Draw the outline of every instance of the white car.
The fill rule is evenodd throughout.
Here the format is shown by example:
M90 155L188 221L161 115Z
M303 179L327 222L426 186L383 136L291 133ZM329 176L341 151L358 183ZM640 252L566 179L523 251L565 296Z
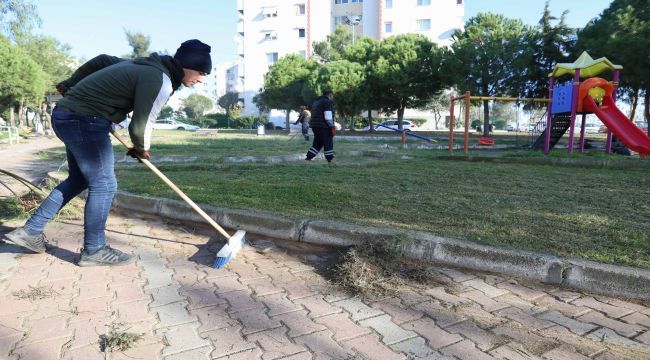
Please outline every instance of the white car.
M395 131L393 129L398 130L398 120L394 119L392 120L387 120L379 124L374 126L374 131ZM415 131L419 129L416 124L408 120L402 120L403 129L407 131ZM369 131L371 127L367 126L367 127L362 128L362 131ZM385 127L390 127L390 129Z
M156 120L153 126L154 129L169 130L188 130L195 131L201 128L198 126L187 124L173 120L169 119L160 119Z
M599 126L595 124L591 124L587 123L586 125L585 123L585 133L588 134L596 134L598 133L600 128ZM579 133L580 129L580 125L576 125L576 129L575 131Z

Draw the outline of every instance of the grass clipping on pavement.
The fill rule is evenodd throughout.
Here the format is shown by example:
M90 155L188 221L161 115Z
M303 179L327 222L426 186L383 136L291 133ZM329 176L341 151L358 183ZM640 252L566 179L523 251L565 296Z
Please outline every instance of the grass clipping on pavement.
M367 241L358 246L349 248L342 256L340 263L334 265L331 271L333 282L347 291L368 298L377 298L395 295L401 288L410 282L422 283L427 281L430 268L421 264L416 264L404 260L401 245L404 237L398 237L394 239L379 239L375 241Z
M125 351L133 347L135 343L143 338L143 334L138 334L121 329L124 325L120 323L116 324L112 324L109 333L100 335L100 347L102 352Z

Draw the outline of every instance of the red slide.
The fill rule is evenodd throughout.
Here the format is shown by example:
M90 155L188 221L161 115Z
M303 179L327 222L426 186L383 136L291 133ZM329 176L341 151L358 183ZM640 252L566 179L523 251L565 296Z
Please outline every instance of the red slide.
M591 96L587 96L583 99L586 108L593 111L594 113L613 134L621 140L627 147L643 156L650 156L650 138L643 130L638 127L623 114L616 106L614 101L611 96L605 96L600 107L594 102Z

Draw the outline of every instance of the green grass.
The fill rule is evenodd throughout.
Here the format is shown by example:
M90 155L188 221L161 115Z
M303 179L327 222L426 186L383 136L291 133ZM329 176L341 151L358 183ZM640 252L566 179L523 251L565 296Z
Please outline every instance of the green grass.
M646 268L650 268L650 178L644 170L593 169L576 167L477 163L436 160L447 151L400 149L398 138L385 150L386 141L352 142L339 138L336 143L337 165L328 167L322 160L311 164L288 162L278 164L222 163L225 156L268 155L304 153L310 145L297 137L287 142L287 136L220 135L209 139L186 135L155 139L152 149L153 156L172 155L188 155L199 156L195 162L161 164L159 168L196 202L231 208L261 210L314 219L327 219L366 225L426 231L433 234L470 240L479 243ZM175 194L145 168L129 166L116 169L120 188L135 193L176 198ZM382 150L410 156L407 160L399 156L381 159L346 155L351 150Z

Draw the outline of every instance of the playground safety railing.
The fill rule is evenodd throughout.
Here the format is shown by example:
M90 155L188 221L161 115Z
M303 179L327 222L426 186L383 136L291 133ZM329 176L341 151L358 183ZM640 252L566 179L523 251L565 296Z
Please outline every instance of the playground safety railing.
M14 141L19 144L20 140L19 132L17 127L7 126L0 126L0 133L5 132L5 130L8 134L8 140L10 145L14 143Z

